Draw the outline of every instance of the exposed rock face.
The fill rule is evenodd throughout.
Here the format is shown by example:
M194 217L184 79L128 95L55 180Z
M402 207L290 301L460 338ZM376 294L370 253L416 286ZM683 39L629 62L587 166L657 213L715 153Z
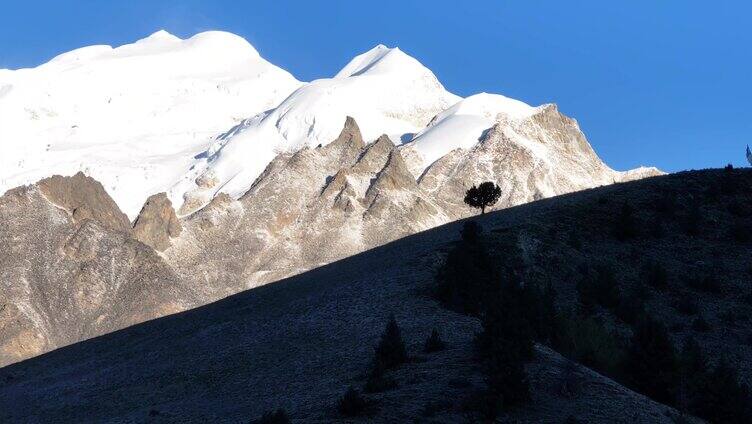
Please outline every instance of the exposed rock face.
M484 180L496 181L502 188L503 195L496 208L511 206L550 196L621 181L624 174L611 170L597 157L574 120L560 114L555 105L547 105L525 119L509 119L502 115L473 148L451 151L428 167L422 175L415 175L415 169L421 169L420 156L411 150L410 144L398 147L385 135L365 146L356 121L348 117L340 135L326 146L279 154L256 180L249 191L237 200L228 197L216 198L206 207L183 219L184 231L164 253L166 259L181 276L201 289L207 301L300 272L473 213L462 201L467 188ZM646 176L656 170L645 169Z
M0 243L4 251L0 258L0 366L68 344L109 332L152 318L179 311L196 304L196 299L189 288L184 287L173 271L151 248L132 238L127 221L98 183L82 175L71 177L52 177L36 185L17 188L0 197Z
M502 188L502 197L492 209L504 208L543 198L635 178L640 178L661 174L654 168L640 168L638 176L635 170L623 173L612 170L602 162L590 146L575 120L562 115L554 104L542 107L529 118L512 120L498 115L496 124L485 132L478 143L470 149L455 149L429 166L419 178L419 186L441 204L450 216L454 219L475 213L463 204L464 192L473 185L483 181L494 181ZM406 157L417 158L409 144L401 148ZM412 169L420 169L414 163Z
M134 235L137 239L159 251L163 251L171 246L171 239L179 236L182 230L182 227L177 217L170 201L164 192L149 197L134 223L133 228Z
M95 220L105 227L115 230L126 231L130 230L130 222L125 214L121 212L117 205L107 193L99 182L90 177L85 176L81 171L70 177L65 177L57 175L41 180L36 184L47 199L54 204L68 211L77 223L87 218Z
M7 193L0 203L1 243L11 248L0 260L4 304L0 305L0 360L5 363L147 319L220 299L245 289L287 277L476 212L462 202L466 189L487 179L499 183L503 196L494 208L508 207L541 198L656 173L651 168L624 174L611 170L596 156L574 120L561 115L553 104L524 119L511 120L502 115L472 148L452 150L426 168L409 144L398 147L385 135L366 145L355 121L348 117L339 136L328 145L277 154L245 194L235 199L226 194L196 200L203 207L179 220L164 193L148 198L132 228L99 183L81 174L69 178L55 177Z

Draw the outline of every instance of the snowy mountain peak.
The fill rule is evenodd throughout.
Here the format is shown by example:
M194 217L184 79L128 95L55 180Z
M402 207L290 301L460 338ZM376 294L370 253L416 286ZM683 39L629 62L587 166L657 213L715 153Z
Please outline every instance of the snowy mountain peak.
M180 38L162 29L157 31L146 37L137 41L133 44L142 44L158 42L175 42L182 41Z
M138 41L114 48L102 45L85 47L61 54L49 62L34 68L0 72L0 133L4 154L0 156L0 191L39 180L52 174L71 175L81 170L100 181L129 217L134 218L148 196L171 186L190 164L196 154L206 150L215 136L238 124L241 120L275 106L301 85L292 75L264 60L246 40L234 34L218 31L203 32L184 40L162 30Z
M431 71L422 65L419 61L403 52L398 47L389 48L382 44L380 44L366 52L355 57L341 70L336 74L334 78L342 78L355 77L363 75L369 75L395 73L400 73L409 75L420 74L425 74L435 79L435 77Z
M206 31L184 40L162 29L138 41L115 48L99 45L69 51L34 69L0 70L0 138L6 145L0 159L0 192L54 174L71 175L81 171L98 180L132 220L150 195L164 191L182 215L202 207L220 192L237 198L245 194L275 156L326 145L341 137L343 122L356 122L364 142L371 143L384 133L399 146L413 175L418 178L430 165L456 149L472 149L489 129L501 122L500 130L525 120L531 128L548 125L531 122L547 110L546 106L534 107L498 94L480 93L463 99L446 90L430 69L398 48L378 45L352 58L335 76L304 83L260 57L257 50L242 37L223 31ZM536 152L541 142L525 143L523 137L516 138Z

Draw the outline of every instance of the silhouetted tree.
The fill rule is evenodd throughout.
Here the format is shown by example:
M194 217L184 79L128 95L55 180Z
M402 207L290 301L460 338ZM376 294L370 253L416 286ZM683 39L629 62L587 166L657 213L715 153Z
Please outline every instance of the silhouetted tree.
M523 365L533 357L533 343L535 331L528 317L530 311L526 302L526 294L523 288L508 275L493 300L488 303L481 317L483 331L476 336L476 345L485 367L487 389L484 401L483 412L490 418L495 417L499 410L517 406L530 399L530 388Z
M386 369L392 368L404 363L407 359L406 349L397 323L394 315L391 315L385 330L377 347L375 353L375 366L382 366Z
M501 190L499 186L490 181L481 183L478 187L474 186L467 190L464 200L465 203L472 207L481 209L483 215L485 212L485 208L491 206L497 202L501 195Z
M342 415L350 417L362 415L365 412L366 402L362 397L353 387L350 387L346 393L339 399L337 407L338 410Z
M384 365L377 361L375 361L370 372L364 387L365 391L369 393L375 393L382 392L393 389L397 387L397 382L392 378L385 374L386 370Z
M431 334L426 341L424 349L425 353L430 353L443 350L445 347L444 343L441 339L440 335L437 329L433 329Z
M469 221L464 226L462 232L463 239L449 253L443 265L439 269L436 276L437 284L437 297L448 308L473 315L477 315L481 312L483 303L498 289L500 279L500 273L485 244L479 240L479 225L473 221Z

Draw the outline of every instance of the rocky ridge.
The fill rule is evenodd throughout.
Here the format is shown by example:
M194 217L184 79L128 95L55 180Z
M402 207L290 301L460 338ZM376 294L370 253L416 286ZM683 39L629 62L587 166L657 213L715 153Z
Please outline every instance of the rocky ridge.
M338 137L326 145L277 154L245 194L236 199L221 193L199 210L180 219L164 192L150 197L131 226L101 185L80 173L72 177L56 176L7 193L0 208L6 243L11 246L0 269L5 279L6 306L4 334L0 341L5 353L0 362L7 363L148 319L211 302L243 290L293 275L389 242L476 213L461 202L465 191L472 185L485 180L497 181L504 194L495 208L504 208L542 198L620 181L625 174L610 170L593 152L574 120L566 118L552 104L521 120L499 119L473 148L453 150L416 175L420 158L408 144L398 146L385 134L374 140L364 140L355 119L348 117ZM47 305L42 299L56 299Z

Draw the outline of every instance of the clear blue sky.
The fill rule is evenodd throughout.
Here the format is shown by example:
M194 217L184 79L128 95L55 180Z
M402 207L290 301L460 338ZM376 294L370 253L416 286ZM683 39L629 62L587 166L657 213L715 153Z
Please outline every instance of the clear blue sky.
M198 0L178 2L152 0L106 1L101 0L33 1L2 0L0 19L0 69L39 65L58 53L88 44L126 44L162 28L183 37L205 30L220 28L246 37L266 58L304 80L331 76L353 56L380 43L401 48L431 68L448 89L463 96L482 91L500 93L535 105L555 101L563 112L577 119L594 147L609 165L621 170L646 163L670 171L745 164L743 152L746 143L752 142L752 36L750 29L751 1L662 1L648 0L614 1L495 0L466 2L452 1L246 1Z

